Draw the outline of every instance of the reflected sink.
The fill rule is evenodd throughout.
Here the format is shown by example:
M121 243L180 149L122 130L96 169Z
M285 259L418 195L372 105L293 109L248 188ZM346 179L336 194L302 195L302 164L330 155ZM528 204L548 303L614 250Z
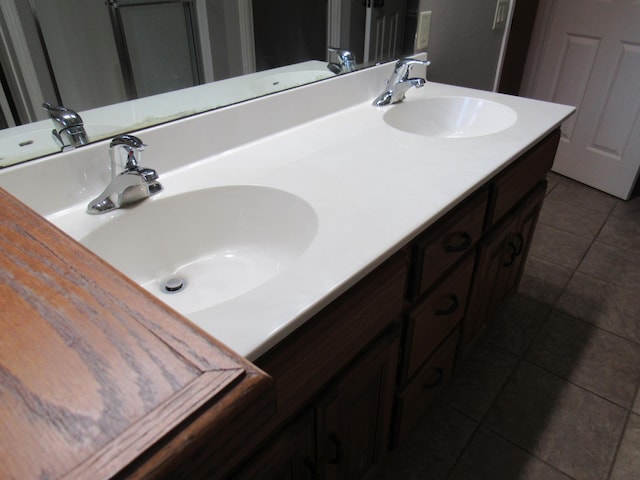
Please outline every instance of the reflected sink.
M327 69L325 70L304 70L278 73L267 76L252 82L252 90L258 95L263 95L289 89L298 86L315 82L335 75Z
M284 191L260 186L242 185L219 187L189 192L171 197L148 200L124 211L79 241L129 277L181 313L186 315L237 297L261 285L291 265L309 246L316 234L318 222L315 212L305 200Z
M395 105L384 114L384 121L389 125L397 129L407 132L425 136L449 138L464 138L488 135L502 131L513 125L517 119L517 113L509 107L497 102L473 97L432 97L411 101L406 101Z

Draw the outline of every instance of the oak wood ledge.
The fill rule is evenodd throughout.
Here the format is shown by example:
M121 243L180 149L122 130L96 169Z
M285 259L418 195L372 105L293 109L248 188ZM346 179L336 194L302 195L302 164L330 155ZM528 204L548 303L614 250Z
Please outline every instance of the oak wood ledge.
M0 456L3 478L92 478L221 478L244 456L243 443L275 412L275 392L271 378L166 306L5 191L0 189Z

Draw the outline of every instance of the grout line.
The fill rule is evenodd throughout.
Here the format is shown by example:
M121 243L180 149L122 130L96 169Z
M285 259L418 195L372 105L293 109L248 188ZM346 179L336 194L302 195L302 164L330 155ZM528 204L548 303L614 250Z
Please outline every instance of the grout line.
M593 391L586 387L576 383L570 379L561 376L554 372L530 359L524 359L524 361L533 366L540 369L549 374L561 380L582 390L607 402L608 403L621 409L628 413L631 412L631 407L626 407L617 403L611 399L605 397L601 394ZM637 391L637 385L636 388ZM635 401L635 395L634 398Z
M468 449L471 443L481 429L484 428L507 441L521 450L527 453L533 457L557 470L555 466L549 464L524 448L486 426L486 419L488 415L506 387L514 376L525 358L526 353L544 325L549 319L551 312L550 308L544 320L532 336L532 340L520 355L512 352L507 352L517 357L517 359L511 371L507 376L479 420L471 417L464 412L452 405L446 404L451 408L466 417L477 423L476 427L465 443L452 466L445 476L445 480L450 478L453 474L462 457ZM483 347L479 342L473 349ZM505 351L499 350L500 354Z
M627 414L624 423L624 427L616 445L615 453L612 460L607 473L606 479L610 479L614 469L617 463L621 447L625 437L631 415L635 414L633 413L633 404L631 409L627 411ZM638 393L638 386L636 389L636 397Z

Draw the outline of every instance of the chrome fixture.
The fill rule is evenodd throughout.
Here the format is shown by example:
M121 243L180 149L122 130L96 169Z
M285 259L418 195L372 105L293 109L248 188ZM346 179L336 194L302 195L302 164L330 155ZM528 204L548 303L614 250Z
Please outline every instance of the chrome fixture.
M328 47L328 51L335 52L339 59L341 63L330 63L326 66L330 71L337 75L343 73L352 72L356 70L356 62L355 55L351 51L335 47Z
M46 102L41 105L49 114L53 122L55 127L52 131L52 136L56 144L64 151L70 150L88 143L89 139L86 133L82 119L78 113L63 106L56 106Z
M373 101L373 106L384 106L400 102L404 99L406 91L412 87L421 88L425 83L427 78L421 77L408 78L414 65L430 66L430 61L423 61L409 58L405 58L397 61L393 72L386 84L386 90Z
M161 191L163 186L157 181L158 175L155 170L148 168L140 168L139 163L140 154L147 146L138 138L132 135L123 134L113 138L110 144L111 166L111 182L100 196L90 202L86 211L91 214L100 214L131 205L147 198Z

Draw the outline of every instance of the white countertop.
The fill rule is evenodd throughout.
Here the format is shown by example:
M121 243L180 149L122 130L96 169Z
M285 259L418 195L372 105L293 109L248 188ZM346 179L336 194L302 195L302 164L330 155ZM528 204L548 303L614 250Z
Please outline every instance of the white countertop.
M393 107L376 108L370 105L393 68L388 64L140 132L139 136L150 145L142 163L159 171L164 191L144 202L151 202L190 190L230 185L259 185L283 190L304 199L317 214L318 230L310 246L295 262L267 282L245 294L186 317L250 361L257 358L375 268L416 235L557 126L574 111L572 107L427 82L425 88L409 90L405 102L413 102L428 96L470 96L495 100L514 109L519 117L514 125L504 131L480 137L451 139L420 136L393 129L382 120L386 110ZM0 172L0 184L77 239L106 222L107 217L85 215L86 203L106 186L108 157L104 143Z

